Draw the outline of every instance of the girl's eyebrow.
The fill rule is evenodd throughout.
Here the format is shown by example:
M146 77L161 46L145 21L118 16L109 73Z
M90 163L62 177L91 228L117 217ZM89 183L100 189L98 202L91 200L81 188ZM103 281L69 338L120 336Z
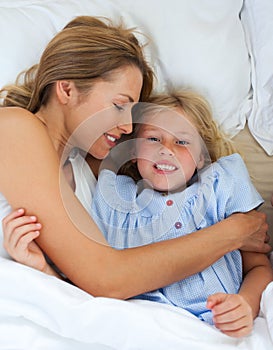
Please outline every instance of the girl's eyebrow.
M176 131L174 135L179 136L194 136L194 134L190 132L184 131L178 131L177 133Z
M143 131L144 133L147 132L151 132L156 131L163 130L176 137L189 136L194 136L193 133L191 133L187 131L177 131L173 132L168 130L167 128L165 129L161 127L158 126L148 125L145 124Z

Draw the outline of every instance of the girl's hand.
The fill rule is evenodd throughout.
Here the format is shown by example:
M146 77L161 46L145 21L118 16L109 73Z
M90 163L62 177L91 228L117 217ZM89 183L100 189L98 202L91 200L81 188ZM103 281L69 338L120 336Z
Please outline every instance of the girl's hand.
M234 337L242 337L247 335L251 333L253 326L253 317L252 310L250 306L244 298L239 294L233 294L217 293L208 297L207 302L207 308L212 310L213 316L214 325L225 334Z
M37 218L34 216L25 216L23 208L18 210L14 211L3 219L2 223L4 240L3 243L4 247L14 260L21 263L36 269L47 273L50 268L46 261L45 257L42 251L39 247L35 242L35 240L40 234L41 224L37 222Z

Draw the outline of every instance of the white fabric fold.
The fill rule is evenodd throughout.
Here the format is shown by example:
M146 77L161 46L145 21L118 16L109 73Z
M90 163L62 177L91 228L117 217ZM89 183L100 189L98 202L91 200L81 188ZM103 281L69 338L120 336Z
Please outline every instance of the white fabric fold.
M241 339L236 339L227 336L181 309L166 305L140 300L124 301L108 298L95 298L76 287L5 258L0 258L0 349L52 350L105 350L109 349L122 350L143 350L190 349L201 350L237 349L248 350L261 348L271 350L273 346L265 319L272 319L273 312L269 308L267 316L257 318L252 336Z

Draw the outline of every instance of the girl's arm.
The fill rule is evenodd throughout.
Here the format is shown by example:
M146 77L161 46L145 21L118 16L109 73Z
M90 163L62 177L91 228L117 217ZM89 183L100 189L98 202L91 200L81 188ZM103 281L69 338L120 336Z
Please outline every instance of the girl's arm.
M0 156L2 167L0 174L0 190L7 199L13 208L25 208L28 215L34 212L42 226L41 233L35 240L41 248L66 276L70 280L79 287L94 295L121 298L125 299L150 290L156 289L179 280L204 269L226 253L237 248L255 249L269 252L270 246L264 243L267 227L262 214L253 213L248 215L237 214L211 227L187 236L142 247L123 250L116 250L108 246L103 236L93 221L77 199L65 180L60 169L59 159L45 128L30 112L16 108L0 108ZM217 234L220 230L221 235Z
M260 309L260 301L262 293L269 282L273 281L273 270L270 261L266 255L257 253L249 252L242 252L243 264L244 279L241 287L239 293L248 303L251 307L253 320L258 314Z
M244 279L238 294L232 294L218 293L210 296L207 301L207 307L212 310L214 323L216 327L229 336L240 337L248 335L252 330L253 326L253 322L259 312L261 295L267 284L273 280L273 270L269 261L269 260L265 254L246 252L242 252Z

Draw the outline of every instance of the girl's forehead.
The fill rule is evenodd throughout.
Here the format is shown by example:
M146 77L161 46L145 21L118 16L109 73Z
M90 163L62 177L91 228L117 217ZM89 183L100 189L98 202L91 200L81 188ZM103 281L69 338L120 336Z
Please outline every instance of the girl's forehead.
M160 110L150 111L143 115L141 122L142 126L140 128L141 131L155 130L158 129L174 134L185 133L185 132L193 134L197 133L196 127L192 123L187 115L180 109L164 109Z

